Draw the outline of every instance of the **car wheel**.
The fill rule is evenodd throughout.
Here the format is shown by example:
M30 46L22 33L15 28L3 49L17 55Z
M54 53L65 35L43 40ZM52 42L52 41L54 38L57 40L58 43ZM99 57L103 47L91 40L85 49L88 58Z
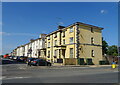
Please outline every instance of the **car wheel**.
M51 64L47 64L47 66L51 66Z
M35 64L38 66L39 66L39 63Z

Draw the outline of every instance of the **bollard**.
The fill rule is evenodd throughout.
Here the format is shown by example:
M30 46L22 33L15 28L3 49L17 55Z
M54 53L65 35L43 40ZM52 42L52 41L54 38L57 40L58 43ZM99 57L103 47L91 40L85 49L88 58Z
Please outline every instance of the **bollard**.
M114 61L112 64L112 68L115 69L116 67L116 65Z
M115 64L112 64L112 67L113 69L117 67L116 66Z

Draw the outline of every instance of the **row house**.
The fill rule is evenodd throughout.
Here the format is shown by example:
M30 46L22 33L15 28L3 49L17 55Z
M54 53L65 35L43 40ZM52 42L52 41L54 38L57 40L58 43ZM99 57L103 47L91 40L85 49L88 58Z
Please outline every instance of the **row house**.
M99 61L103 60L102 51L102 32L103 28L87 24L79 22L77 22L65 27L63 26L58 26L58 28L57 30L50 33L46 35L47 34L41 34L39 38L37 39L31 39L30 42L24 45L22 45L16 48L13 52L14 52L16 56L23 56L39 58L45 58L46 60L55 64L68 65L77 65L77 64L81 65L86 64L86 65L99 64Z
M39 38L37 39L31 39L30 42L24 45L19 46L15 49L14 49L12 53L14 52L15 53L14 56L21 56L32 57L39 58L37 57L41 58L45 58L46 54L45 41L46 34L40 34Z
M81 64L79 65L86 64L99 64L99 61L102 60L103 60L102 53L102 30L103 28L79 22L77 22L73 24L66 27L60 26L57 28L59 29L53 32L52 32L46 36L46 50L47 60L54 63L65 64L63 65L70 64Z
M22 46L18 46L15 50L15 52L13 49L13 53L14 52L16 53L13 55L18 56L24 56L25 54L25 49L24 45L20 45Z
M39 38L31 41L31 46L30 44L31 47L30 48L32 52L31 51L31 56L34 57L38 58L37 57L41 58L45 58L46 54L45 41L46 34L41 34Z

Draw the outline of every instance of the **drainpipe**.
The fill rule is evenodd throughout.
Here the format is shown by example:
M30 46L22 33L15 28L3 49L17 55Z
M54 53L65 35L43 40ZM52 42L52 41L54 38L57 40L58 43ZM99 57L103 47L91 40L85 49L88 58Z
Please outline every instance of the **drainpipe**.
M80 34L79 25L80 24L76 23L76 53L77 51L76 56L78 61L80 54L80 48L79 50L80 45L80 41L79 37L80 39L79 34Z

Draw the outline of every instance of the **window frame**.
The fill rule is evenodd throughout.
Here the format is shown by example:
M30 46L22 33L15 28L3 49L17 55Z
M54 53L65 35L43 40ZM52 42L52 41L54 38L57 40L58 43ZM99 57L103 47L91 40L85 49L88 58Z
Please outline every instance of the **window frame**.
M91 52L91 56L94 57L95 57L95 54L93 49Z
M58 45L57 44L57 40L54 40L54 46Z
M48 42L48 47L50 47L50 42Z
M71 47L69 52L70 54L70 58L73 58L74 53L73 52L73 48L72 48ZM71 48L72 50L71 52Z
M48 52L48 56L50 59L50 49Z
M48 36L48 40L50 40L50 36Z
M63 31L63 37L65 37L65 31Z
M94 44L94 39L95 38L91 37L91 44Z
M69 38L69 42L71 44L74 42L74 38L72 37ZM72 39L72 40L71 40ZM72 42L71 42L72 41Z
M65 45L65 39L63 39L63 45Z
M54 38L57 38L57 33L55 33L54 36Z
M70 31L69 31L71 34L74 30L74 28L72 27L70 27Z
M54 50L54 56L57 56L57 50Z

